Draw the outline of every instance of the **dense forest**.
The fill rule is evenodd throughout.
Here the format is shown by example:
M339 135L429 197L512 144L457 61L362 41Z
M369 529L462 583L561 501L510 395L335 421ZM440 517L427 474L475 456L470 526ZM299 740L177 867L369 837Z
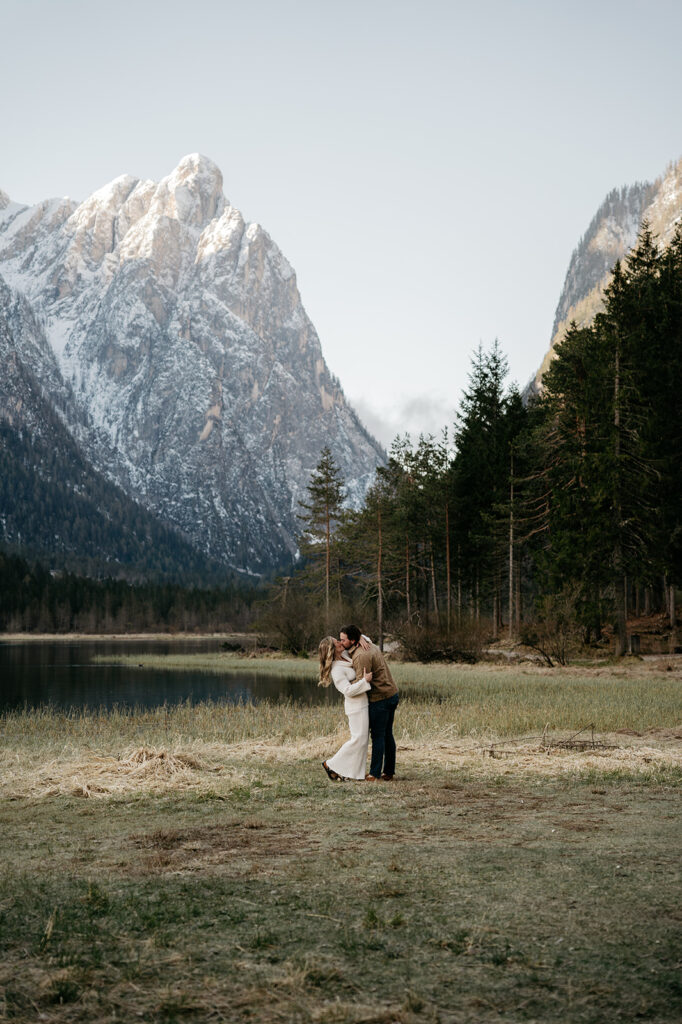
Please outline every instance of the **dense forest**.
M62 425L53 417L42 437L0 421L0 542L4 549L48 564L54 568L67 569L89 576L113 576L136 580L150 578L217 585L228 574L228 570L197 550L183 537L130 498L102 475L88 467Z
M254 627L278 634L283 647L303 652L344 620L356 620L381 639L387 631L398 636L416 656L474 657L493 636L520 639L561 660L568 641L600 642L606 630L619 654L627 652L627 615L664 612L675 625L675 591L682 581L682 232L660 249L646 226L626 261L615 266L600 312L589 326L572 325L544 376L541 394L524 403L516 387L507 383L507 362L498 343L476 352L454 425L439 436L397 437L360 511L347 509L342 478L329 449L323 451L301 506L301 557L289 574L258 591L237 580L213 589L188 589L175 582L132 583L119 579L93 579L49 570L8 552L0 556L0 630L115 632L162 629L215 631ZM140 567L151 556L149 579L172 574L186 558L179 539L152 535L146 520L129 532L130 510L121 506L108 520L117 538L117 561ZM61 492L44 458L42 473L27 475L20 507L35 510L31 536L37 538L60 517ZM88 515L88 493L81 516L70 491L69 545L86 557L101 547L100 520ZM16 436L4 451L14 464L31 462ZM210 572L190 559L186 569L210 584Z
M389 629L418 649L420 643L462 654L483 637L507 635L535 643L563 644L568 632L579 632L583 642L599 641L606 625L615 637L616 653L626 653L626 615L665 609L674 625L676 587L682 579L682 233L661 250L645 225L627 261L616 265L600 312L589 327L571 326L544 377L542 392L525 406L516 387L506 385L507 363L497 341L487 353L478 348L453 430L412 443L398 437L360 512L345 510L343 484L329 451L323 451L302 509L302 564L292 576L279 579L270 596L270 619L290 646L303 645L316 633L352 615L381 636Z
M174 583L150 582L133 584L121 579L95 579L48 570L39 564L31 564L19 556L0 553L0 631L64 633L75 632L112 634L116 633L157 631L208 632L226 632L245 629L252 620L256 591L241 582L209 589L190 588Z

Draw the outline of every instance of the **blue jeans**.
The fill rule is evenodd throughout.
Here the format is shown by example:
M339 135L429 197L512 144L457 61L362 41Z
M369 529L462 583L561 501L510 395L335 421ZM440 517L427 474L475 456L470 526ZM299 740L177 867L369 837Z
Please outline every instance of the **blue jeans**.
M399 702L399 693L390 697L369 703L369 726L372 744L372 749L369 774L378 778L383 774L391 775L395 774L396 752L396 746L393 734L393 723L396 709Z

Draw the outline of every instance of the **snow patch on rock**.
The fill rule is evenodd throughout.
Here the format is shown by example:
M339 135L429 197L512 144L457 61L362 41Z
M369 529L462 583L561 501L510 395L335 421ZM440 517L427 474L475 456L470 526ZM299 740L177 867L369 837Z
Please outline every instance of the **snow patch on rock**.
M360 503L385 453L363 429L326 366L317 334L303 307L292 266L260 224L248 224L223 195L222 173L207 157L192 153L159 183L121 175L79 204L56 199L30 207L10 208L9 199L0 210L0 271L24 296L41 322L72 399L63 403L72 431L90 461L135 498L182 532L201 550L244 572L261 572L296 555L298 530L297 507L323 447L330 446L343 473L351 504Z

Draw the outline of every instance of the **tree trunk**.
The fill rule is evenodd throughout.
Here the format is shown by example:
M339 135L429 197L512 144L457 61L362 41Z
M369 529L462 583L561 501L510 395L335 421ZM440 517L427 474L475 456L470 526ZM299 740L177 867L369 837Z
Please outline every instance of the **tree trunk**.
M410 568L409 545L409 536L406 532L405 537L405 578L406 604L407 622L411 621L410 579Z
M329 631L330 623L330 554L331 550L330 533L330 512L327 506L325 523L326 543L325 583L325 622L327 631Z
M427 630L430 626L429 587L428 572L425 556L426 552L426 544L420 544L418 549L419 553L418 567L420 572L422 586L420 589L423 596L424 618L424 625ZM420 557L423 553L424 558Z
M595 588L593 591L593 598L595 611L592 626L596 642L600 641L602 637L601 603L599 589Z
M614 546L613 559L615 611L615 653L617 657L624 656L627 652L627 629L625 599L625 576L621 537L622 511L620 500L620 482L617 475L615 483L614 508L616 519L616 538ZM620 358L619 345L617 341L615 355L614 392L615 461L617 474L621 445L620 412Z
M624 656L627 652L627 628L625 602L625 596L622 572L622 552L618 541L614 549L615 595L614 609L615 615L615 656Z
M430 543L430 571L432 588L433 604L437 622L439 622L440 618L437 596L435 570L435 565L432 540Z
M377 513L378 527L378 545L377 568L377 584L378 588L377 603L377 611L379 642L379 647L382 652L384 639L383 628L383 604L382 581L382 534L381 509L379 508Z
M447 591L446 612L447 616L446 627L448 636L450 636L451 628L451 575L450 552L449 510L448 504L446 501L445 510L446 551L446 587Z
M521 560L519 556L517 559L515 582L515 590L516 594L515 607L515 623L516 635L519 636L521 631L522 613L521 579Z
M462 590L461 567L461 548L458 543L457 556L457 609L458 625L461 625L462 615Z
M513 640L514 622L514 493L513 470L513 451L510 457L510 498L509 531L508 559L509 569L508 611L509 623L509 640Z

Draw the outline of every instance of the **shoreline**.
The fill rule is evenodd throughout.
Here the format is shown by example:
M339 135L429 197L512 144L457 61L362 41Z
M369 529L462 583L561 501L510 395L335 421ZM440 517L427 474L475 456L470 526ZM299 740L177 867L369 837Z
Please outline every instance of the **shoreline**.
M63 633L0 633L0 643L21 642L81 642L94 641L98 642L112 640L124 642L129 641L186 641L225 640L238 638L253 641L253 646L257 646L257 637L250 634L234 633L229 632L221 633L156 633L119 633L115 634Z
M524 675L559 677L580 673L590 676L629 678L642 671L647 675L658 672L672 672L676 675L682 671L682 653L669 654L663 653L628 656L616 661L609 655L589 661L579 658L564 665L546 666L537 659L521 655L516 658L501 657L501 652L486 652L487 656L472 665L460 662L406 662L399 656L390 657L392 666L413 666L417 669L456 669L460 675L483 671L498 673L520 672ZM314 651L305 659L296 658L281 651L260 649L258 635L237 632L203 633L142 633L92 634L75 633L0 633L0 645L43 644L98 644L112 642L124 649L126 644L138 643L172 643L183 644L214 642L240 643L240 650L228 649L193 653L186 651L183 655L189 658L218 655L247 659L251 669L254 656L267 663L293 661L298 665L314 661ZM170 651L163 655L155 655L151 649L146 656L174 659L178 656ZM180 667L176 665L166 665L172 669Z

